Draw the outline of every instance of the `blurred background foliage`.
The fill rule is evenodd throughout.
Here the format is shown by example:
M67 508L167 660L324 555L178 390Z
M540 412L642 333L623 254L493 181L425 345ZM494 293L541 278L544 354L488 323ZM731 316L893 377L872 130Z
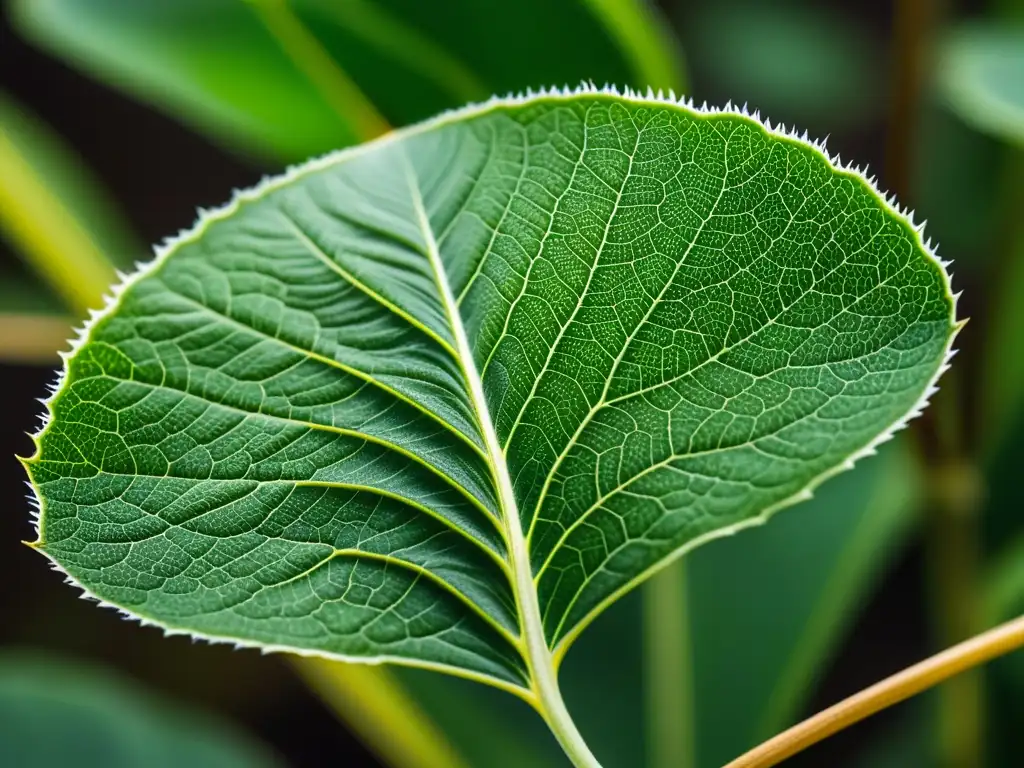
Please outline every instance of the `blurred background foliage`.
M8 401L0 435L0 482L7 502L0 530L0 765L391 766L395 768L506 768L565 764L542 722L520 702L496 690L431 673L268 657L171 639L84 604L17 541L33 535L16 453L30 453L27 437L72 328L97 306L116 271L148 258L147 243L192 224L196 205L214 205L280 167L493 94L588 81L676 91L719 106L729 101L828 140L830 151L866 166L924 220L963 289L961 355L928 416L872 458L766 526L705 546L608 610L580 639L561 671L565 693L582 731L608 768L714 768L802 717L946 645L1024 611L1024 492L1016 474L1024 454L1024 2L998 1L620 0L6 0L0 36L0 358ZM793 766L1019 766L1024 724L1024 656L1017 654L864 723L790 761Z

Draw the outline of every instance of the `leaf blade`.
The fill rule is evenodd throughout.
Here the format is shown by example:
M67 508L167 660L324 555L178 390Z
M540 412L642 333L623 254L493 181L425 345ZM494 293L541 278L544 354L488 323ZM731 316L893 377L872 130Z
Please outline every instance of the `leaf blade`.
M44 502L41 547L103 599L157 622L216 638L337 657L442 668L499 685L531 701L539 674L551 674L574 637L605 606L690 547L762 520L872 449L922 406L945 363L956 327L947 274L914 227L856 172L837 168L818 147L733 112L701 113L683 104L587 90L475 106L309 164L241 196L171 246L123 289L77 350L29 469ZM303 421L335 427L355 411L376 442L301 426ZM450 482L455 472L495 482L476 506ZM390 557L438 577L422 579L385 567ZM303 416L298 424L267 423L263 410ZM111 520L134 547L96 526ZM217 412L217 402L233 400L243 415ZM674 356L652 365L649 351L659 346ZM451 456L454 437L464 438L465 452ZM206 394L205 404L185 400L190 391ZM668 500L652 519L650 501ZM439 579L459 595L434 590Z

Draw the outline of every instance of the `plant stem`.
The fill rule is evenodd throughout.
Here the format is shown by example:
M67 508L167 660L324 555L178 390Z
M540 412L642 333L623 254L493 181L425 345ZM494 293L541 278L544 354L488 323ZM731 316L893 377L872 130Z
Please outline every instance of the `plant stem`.
M295 657L290 660L293 667L307 683L341 718L369 748L393 768L468 768L468 764L455 750L432 720L408 694L393 674L384 667L340 662L310 657Z
M927 540L936 629L941 645L950 645L971 636L979 627L980 615L978 574L980 557L980 546L977 521L981 504L981 477L974 465L966 460L948 459L932 468L930 482L933 493ZM980 670L971 670L946 684L939 693L938 727L941 764L952 768L981 765L984 749L982 734L984 713L983 679Z
M967 411L957 391L957 377L950 377L929 414L913 428L933 493L929 511L926 543L935 621L940 643L947 646L970 636L978 627L978 518L981 482L976 469L961 453L965 435L964 415ZM941 0L898 0L894 6L890 108L886 152L886 185L906 204L910 197L923 78L932 39L943 6ZM940 691L939 722L941 764L952 767L981 765L983 750L983 679L977 671L959 677Z
M643 625L647 739L649 768L693 768L696 764L693 679L692 668L693 660L689 624L687 572L685 559L680 559L652 577L643 589Z
M936 19L936 0L897 0L894 5L893 29L892 36L888 126L885 151L885 179L888 189L905 203L910 189L922 83L922 71Z
M902 671L842 701L778 735L728 764L725 768L769 768L833 734L881 710L908 698L965 671L998 657L1024 647L1024 615L963 642Z

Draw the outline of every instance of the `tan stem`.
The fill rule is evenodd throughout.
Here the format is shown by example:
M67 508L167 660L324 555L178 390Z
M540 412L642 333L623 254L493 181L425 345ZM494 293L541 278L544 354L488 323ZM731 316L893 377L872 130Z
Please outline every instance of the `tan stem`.
M904 670L850 697L785 731L728 764L725 768L770 768L835 733L881 710L893 705L959 674L1024 646L1024 615L963 642Z
M0 362L12 364L27 364L53 366L59 363L58 350L67 347L67 341L72 335L72 321L66 317L45 315L0 313Z

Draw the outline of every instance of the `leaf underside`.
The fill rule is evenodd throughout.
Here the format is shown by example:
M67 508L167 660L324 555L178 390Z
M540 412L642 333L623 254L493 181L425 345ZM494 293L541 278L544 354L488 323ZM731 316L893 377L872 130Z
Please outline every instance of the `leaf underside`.
M168 629L250 645L442 668L519 691L532 684L522 648L522 600L511 575L527 567L536 591L543 633L556 663L581 629L604 607L674 555L716 535L759 521L861 455L921 406L948 353L955 326L948 277L909 223L856 173L839 169L816 147L732 112L706 113L678 104L589 91L490 102L307 164L248 192L166 248L89 327L69 362L29 469L42 506L38 547L99 599ZM515 562L508 532L519 525L530 562ZM515 505L498 482L506 468ZM486 401L486 414L472 393L475 380Z

